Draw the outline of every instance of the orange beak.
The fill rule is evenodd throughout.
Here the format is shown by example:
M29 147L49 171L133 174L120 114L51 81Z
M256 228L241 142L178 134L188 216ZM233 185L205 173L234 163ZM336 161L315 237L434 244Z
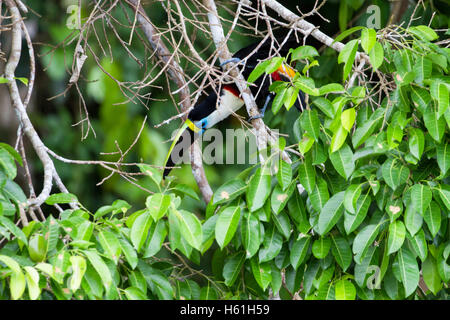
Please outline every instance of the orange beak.
M295 75L295 72L290 66L283 64L276 70L280 73L283 74L292 79Z

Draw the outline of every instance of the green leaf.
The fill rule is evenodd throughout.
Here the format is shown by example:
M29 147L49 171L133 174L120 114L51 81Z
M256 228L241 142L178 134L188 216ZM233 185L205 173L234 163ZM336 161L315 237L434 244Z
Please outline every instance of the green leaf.
M313 166L312 166L308 157L306 157L304 162L299 165L298 168L298 174L300 183L301 183L308 193L310 195L313 191L316 183L315 176L315 170Z
M416 36L421 40L423 39L427 41L432 41L438 39L438 36L435 31L430 28L424 25L421 25L417 26L410 27L406 30L408 31Z
M426 239L423 229L422 229L414 236L412 236L408 234L406 235L412 247L416 254L422 261L422 262L426 260L428 253L428 251Z
M298 268L303 262L306 256L308 251L311 238L309 237L303 237L299 239L294 241L292 247L290 251L290 262L292 266L296 271Z
M362 189L361 184L352 184L346 189L344 197L344 204L345 210L349 212L350 213L355 214L356 210L357 202L362 192Z
M12 180L16 177L17 173L17 169L13 157L7 150L0 146L0 168L4 168L3 169L7 177Z
M344 69L343 79L345 80L348 76L350 72L351 71L358 47L358 40L355 39L348 42L344 47L339 54L338 59L338 63L340 63L345 62Z
M138 289L142 292L147 292L147 288L148 288L146 280L144 276L140 270L138 269L129 273L129 281L132 286Z
M436 148L437 158L438 165L441 171L441 176L445 176L450 168L450 144L448 143L444 143L440 145L439 144Z
M121 247L120 243L116 235L111 232L106 230L103 230L98 233L98 238L101 245L107 257L114 261L117 265L122 250Z
M341 217L344 211L344 206L343 204L345 192L343 191L336 194L330 198L322 209L319 215L318 224L318 233L322 236L332 229L333 227Z
M338 130L335 132L332 138L330 146L330 153L333 153L339 150L345 142L348 135L348 131L347 131L343 128L345 127L339 126Z
M330 154L330 159L334 167L339 174L348 181L355 168L355 165L353 159L353 153L350 147L346 144L337 151Z
M335 285L335 296L336 300L355 300L356 296L356 289L352 283L348 280L346 280L342 279L342 280L337 281Z
M320 237L320 238L314 241L312 247L312 252L314 256L318 259L322 259L326 257L331 247L331 242L330 238L328 238Z
M405 291L405 296L407 297L413 293L416 289L419 283L420 274L419 273L419 269L415 258L410 251L405 248L402 248L398 251L396 259L400 273L400 278L403 284Z
M266 60L256 66L250 74L247 80L248 83L252 83L256 81L261 75L265 73L266 67L270 65L271 64L271 60Z
M388 254L391 254L398 251L402 246L405 239L406 233L406 229L404 225L400 220L397 220L392 223L391 223L389 227L388 248Z
M424 150L425 142L425 138L423 133L422 130L416 128L412 128L410 131L409 146L410 151L413 156L417 159L421 159L422 154Z
M40 277L39 274L36 269L30 266L25 266L24 268L26 272L25 275L26 280L28 288L29 296L31 300L37 300L40 295L41 291L40 287L39 286L39 281Z
M316 184L312 193L310 194L309 199L314 209L319 212L321 211L325 204L329 199L329 195L328 188L327 184L325 180L319 178L319 179Z
M303 130L307 132L309 136L311 136L316 141L318 141L319 137L320 129L320 123L317 112L315 109L308 109L303 111L300 117L300 124Z
M430 255L429 255L422 265L422 273L424 281L427 286L433 293L435 296L442 288L442 282L438 271L437 264L434 258Z
M345 89L341 84L337 83L329 83L319 88L319 91L320 95L325 95L329 93L338 93L345 92ZM323 98L317 98L319 99L323 99L327 101L328 101L327 99ZM329 116L330 118L333 116Z
M350 108L343 111L341 115L341 119L342 127L349 133L352 128L356 118L356 112L354 108Z
M441 141L445 131L445 121L444 117L442 117L438 118L434 108L428 108L423 115L425 126L428 130L429 133L434 140L439 143Z
M166 223L163 219L157 222L157 223L152 225L150 229L149 236L148 244L144 253L145 258L154 256L155 254L159 252L167 235L167 232Z
M23 162L21 157L19 153L11 146L9 144L3 143L0 142L0 148L6 149L10 154L10 155L14 157L14 159L18 162L20 166L23 166Z
M292 178L292 169L291 165L281 159L280 158L279 165L279 166L277 174L277 179L278 183L283 191L287 189L287 188L291 182Z
M333 106L329 100L325 98L321 97L319 97L315 99L311 102L315 105L329 118L333 119L335 114L335 111Z
M135 269L138 263L138 261L137 254L135 250L127 240L120 238L119 237L119 241L121 248L122 252L123 252L126 259L132 269Z
M227 182L217 189L218 190L214 193L212 201L213 205L217 205L233 200L240 195L246 191L247 185L242 180L236 179Z
M156 222L163 217L166 213L169 207L171 202L171 198L169 195L165 195L160 193L156 193L147 197L146 202L146 206L148 210L148 211L155 222Z
M271 190L271 176L265 172L265 170L258 168L253 176L249 179L246 195L249 211L253 212L257 210L263 206L270 194Z
M425 211L429 206L432 200L432 193L430 187L426 185L420 184L415 184L415 185L411 187L411 199L413 207L420 213L424 215Z
M168 300L174 298L174 291L166 275L161 271L155 268L151 267L143 261L139 261L138 268L142 273L147 282L154 293L157 294L160 300Z
M384 112L385 112L382 108L378 108L369 119L362 124L362 126L358 126L358 127L352 137L352 143L354 148L356 149L357 148L367 140L372 134L376 128L383 118L384 116Z
M444 115L447 110L449 106L449 90L446 83L439 83L437 87L437 97L433 97L433 90L431 91L432 93L433 98L437 99L438 104L438 108L437 117L440 118Z
M340 267L342 268L343 272L345 272L351 264L353 256L352 253L350 246L347 240L343 237L339 236L335 237L331 234L332 246L332 253Z
M433 237L435 237L439 230L441 225L441 217L440 208L436 202L432 201L431 202L423 214L423 217Z
M39 263L37 264L36 264L35 268L39 270L49 276L53 279L56 280L55 275L54 268L51 264L47 263Z
M129 287L125 289L124 292L128 300L148 300L148 299L145 293L140 290L139 288L133 287Z
M290 109L295 103L298 99L300 89L295 87L289 87L287 92L287 96L285 97L284 104L286 110L290 110Z
M271 282L272 281L271 270L271 265L268 263L259 263L258 259L259 258L255 257L250 260L251 268L254 277L259 286L264 290L266 290L268 286Z
M19 299L23 294L25 290L26 282L25 277L19 265L15 260L10 257L4 255L0 255L0 262L4 263L12 272L9 285L12 299L15 300Z
M367 285L366 278L367 274L374 270L373 267L375 266L371 264L375 251L376 251L374 246L369 246L369 247L365 255L362 259L359 264L355 264L354 269L354 279L360 288L366 287Z
M306 46L301 46L292 51L291 60L294 61L302 59L308 59L319 55L318 51L313 47L308 45L304 45Z
M255 213L246 212L244 213L244 217L241 224L241 231L242 243L244 247L246 254L246 258L248 259L255 255L258 250L260 246L260 228L259 221Z
M362 261L367 253L367 251L371 245L372 245L380 230L380 224L370 224L360 230L354 239L353 244L352 250L355 255L354 259L357 264L361 264Z
M361 45L364 51L365 51L368 55L376 43L376 32L374 29L364 28L361 33Z
M440 197L447 208L449 211L450 209L450 189L444 189L441 187L435 189L438 191Z
M384 60L384 51L382 45L378 42L376 42L374 46L370 52L369 53L369 58L375 72L379 67L380 67Z
M200 201L200 199L196 192L189 186L185 184L177 184L174 188L173 190L186 195L192 198L192 199Z
M389 159L384 162L382 169L382 175L385 181L389 186L390 188L394 190L398 187L403 184L407 181L410 174L409 168L403 165L396 159Z
M94 224L89 221L84 221L84 222L80 224L77 228L77 235L76 240L82 240L89 241L93 233L94 228Z
M344 39L353 33L357 31L366 28L362 26L356 26L346 30L340 34L334 39L333 43L342 41Z
M272 105L272 112L275 114L279 111L284 103L284 101L288 98L288 88L285 88L278 92L273 100Z
M243 252L237 252L227 259L224 265L223 272L223 276L225 280L225 284L229 287L231 287L236 280L239 275L245 260L245 253Z
M51 216L48 220L49 222L48 234L47 245L47 252L49 252L55 249L56 249L57 244L59 239L60 232L59 231L59 225L57 221ZM78 230L78 235L80 232L78 228Z
M86 271L87 267L86 261L83 257L79 256L71 256L70 259L72 270L72 274L70 282L70 288L74 293L80 287L82 279Z
M188 212L184 210L174 210L175 213L178 219L179 224L181 233L184 238L190 245L198 250L201 250L202 240L203 237L201 224L197 217L192 213Z
M200 296L200 300L218 300L219 298L216 290L208 283L207 286L201 288Z
M107 292L110 289L113 281L112 278L111 273L108 267L103 260L98 254L96 251L86 250L82 252L85 254L89 261L91 263L95 270L101 278L103 284Z
M307 77L299 76L294 83L295 87L300 90L306 94L313 96L318 96L319 94L319 89L315 88L315 84L313 79Z
M215 232L215 237L217 242L222 249L230 242L234 235L238 227L239 222L240 218L240 207L227 207L219 213L219 217L216 223Z
M416 75L415 82L422 84L425 79L429 79L431 75L432 67L432 62L428 59L423 56L421 56L416 59L415 64L413 69Z
M45 203L49 205L60 204L70 203L74 202L78 202L78 200L76 196L72 194L68 193L57 193L59 194L54 194L47 198L45 202Z
M431 100L431 97L428 91L422 88L421 88L414 86L410 86L411 94L411 100L414 105L418 109L423 113L426 111Z
M151 215L147 212L145 212L137 218L136 219L133 224L131 228L130 237L130 239L133 245L136 249L136 251L140 251L141 248L147 238L148 234L148 231L153 221Z
M413 236L421 229L423 221L422 215L418 213L414 207L412 206L407 206L406 209L404 219L405 226L409 233Z
M139 167L140 171L146 175L158 186L159 186L162 180L162 174L160 170L156 168L146 164L138 164L137 166Z
M282 57L274 57L269 60L271 62L266 66L265 71L268 74L270 74L278 70L281 66L284 60L284 58Z
M393 149L398 147L398 146L402 140L403 136L403 131L400 126L389 124L387 130L387 141L389 148L389 149Z
M263 248L259 252L259 258L260 262L270 261L276 257L279 253L282 247L283 243L283 239L281 234L276 230L275 226L273 226L265 233L263 243Z
M18 184L11 180L6 180L6 182L4 185L3 189L3 193L6 197L14 202L18 205L22 205L26 204L27 200L27 198L24 193L22 189Z
M7 218L3 216L0 215L0 225L2 225L6 227L11 233L26 245L28 245L27 237L25 235L23 231L19 228L12 222Z
M304 155L313 147L314 143L314 139L311 137L306 133L305 133L302 138L302 139L299 143L299 150L302 155Z
M276 215L280 213L284 208L293 192L295 187L295 183L292 183L290 188L288 190L284 191L283 191L279 185L276 185L272 193L271 198L271 202L270 200L272 210Z

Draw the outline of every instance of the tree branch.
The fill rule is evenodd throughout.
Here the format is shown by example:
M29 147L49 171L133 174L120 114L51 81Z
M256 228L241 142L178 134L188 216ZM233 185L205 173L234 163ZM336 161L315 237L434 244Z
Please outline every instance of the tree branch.
M140 3L140 0L125 0L133 10L137 12L137 20L146 37L159 59L163 61L165 65L171 65L167 70L170 77L178 87L183 89L179 91L180 102L183 112L191 108L190 93L189 87L186 85L186 81L183 75L184 73L182 69L179 65L173 58L173 56L162 40L160 36L156 33L154 28ZM201 151L197 141L194 143L190 150L192 167L192 172L203 198L206 203L210 201L213 193L205 174L202 160ZM184 121L187 117L187 114L182 117Z
M213 40L217 50L217 54L221 63L231 59L232 56L227 46L227 40L225 37L222 25L218 14L216 5L213 0L203 0L203 4L208 11L207 15ZM242 99L244 100L248 115L252 118L260 114L254 98L246 81L240 72L230 63L224 66L233 79L241 94ZM257 140L257 146L259 151L266 149L268 141L274 141L273 137L270 136L262 119L258 118L252 120L251 123L254 129ZM282 156L285 161L289 163L291 162L290 157L283 151ZM261 163L265 162L262 152L259 153ZM242 4L242 0L239 4L238 12Z
M20 59L22 48L22 34L21 30L22 24L22 17L14 1L10 0L6 0L5 2L11 14L12 23L11 36L12 34L11 50L9 58L5 68L5 78L9 80L7 84L9 89L13 107L16 111L23 131L30 141L35 151L42 163L44 168L44 179L43 188L40 194L35 199L29 198L27 203L22 205L26 207L33 206L40 206L48 197L51 191L54 166L52 161L45 149L45 146L33 126L29 118L24 105L21 99L15 77L15 71Z
M307 36L311 35L319 41L331 48L339 52L343 49L345 45L340 42L334 42L334 39L321 31L315 26L297 15L285 7L281 4L274 0L259 0L264 4L269 7L277 13L284 19L292 23L293 26L299 29L300 32ZM368 63L370 63L367 55L358 51L355 59L358 63L360 60L364 60Z

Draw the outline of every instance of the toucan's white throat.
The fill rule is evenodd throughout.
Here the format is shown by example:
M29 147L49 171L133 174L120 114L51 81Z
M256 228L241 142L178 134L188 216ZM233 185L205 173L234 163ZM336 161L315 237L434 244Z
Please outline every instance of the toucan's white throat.
M212 127L219 122L223 120L238 110L244 105L244 101L240 98L227 89L223 89L222 94L217 105L216 106L216 110L206 117L204 121L206 129Z

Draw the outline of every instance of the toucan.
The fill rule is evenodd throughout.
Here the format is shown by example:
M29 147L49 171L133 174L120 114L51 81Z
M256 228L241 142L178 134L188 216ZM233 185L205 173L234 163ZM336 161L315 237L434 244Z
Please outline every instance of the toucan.
M225 119L243 106L244 102L235 83L222 85L220 91L211 91L205 99L196 105L189 113L186 121L175 137L165 162L164 178L168 175L175 164L173 157L173 151L179 149L179 156L182 157L182 151L186 149L186 142L190 145L207 129L212 127L219 122ZM270 78L266 76L262 76L254 82L250 88L258 106L263 105L257 118L263 117L268 104L273 100L274 94L269 91L269 87L272 81L288 81L294 77L295 71L289 66L283 63L276 71L270 74ZM260 43L258 42L243 48L236 52L231 59L221 64L221 67L227 63L234 62L243 67L242 74L245 79L247 79L258 63L270 57L275 52L271 52L271 39L268 39L258 47ZM292 38L283 44L281 48L276 51L282 56L286 56L291 48L298 46L297 42ZM305 105L303 92L299 92L298 98L294 105L301 113ZM184 148L176 148L182 144L184 142Z

